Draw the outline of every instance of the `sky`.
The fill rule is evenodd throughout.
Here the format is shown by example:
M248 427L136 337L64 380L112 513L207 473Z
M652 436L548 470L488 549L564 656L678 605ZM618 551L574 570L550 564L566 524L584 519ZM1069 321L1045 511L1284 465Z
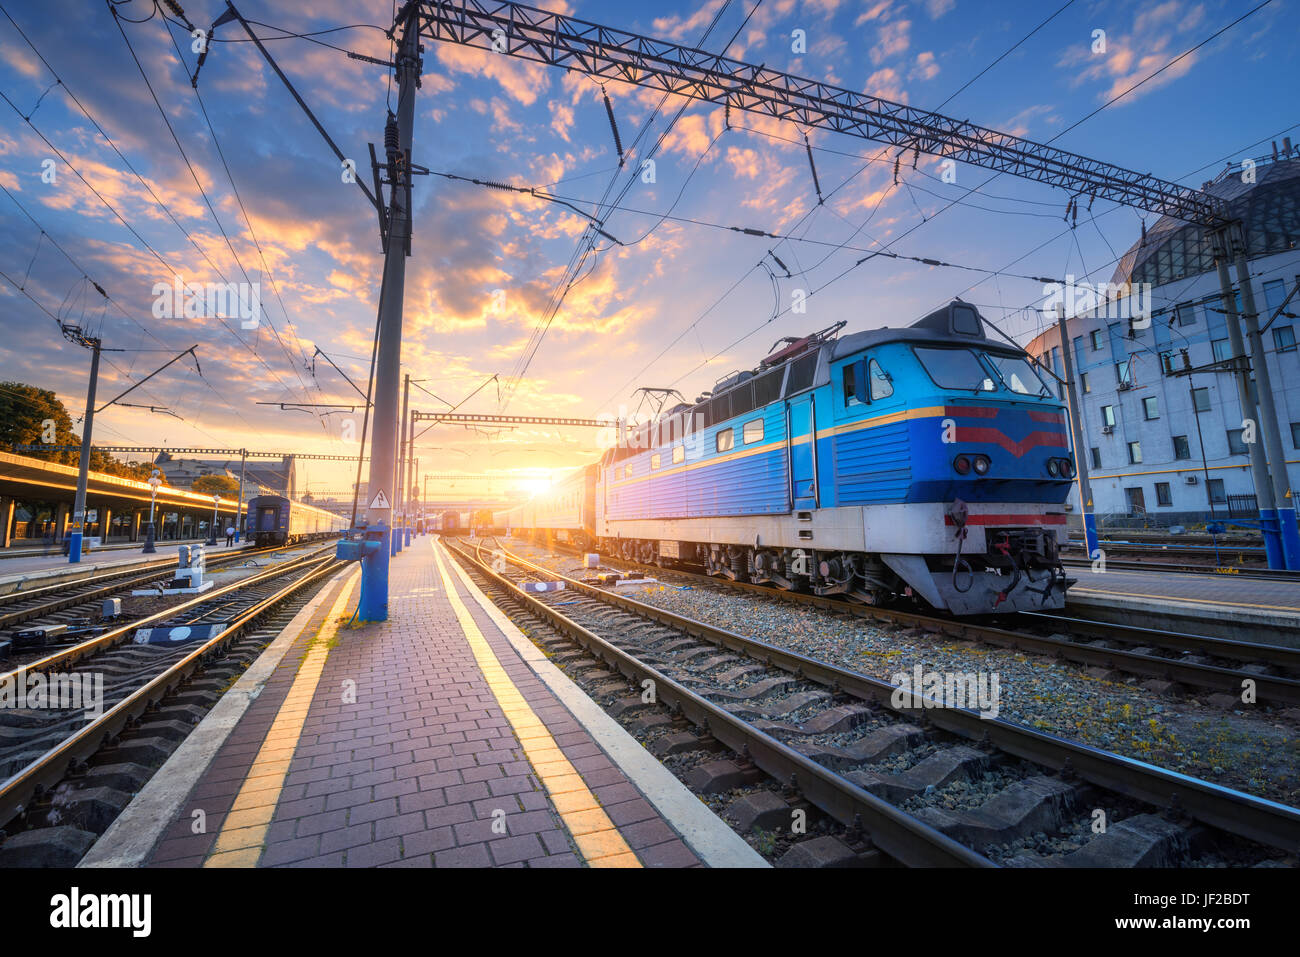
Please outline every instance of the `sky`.
M941 157L903 155L876 142L755 114L723 108L426 38L412 159L432 173L415 179L412 254L407 263L402 359L416 410L481 412L597 418L648 410L637 387L676 388L689 400L734 370L755 367L776 341L846 321L845 333L911 322L960 295L1021 342L1041 330L1042 276L1108 281L1116 261L1156 216L1098 199L1067 223L1065 191L962 164L945 171ZM361 428L357 392L317 349L365 390L383 261L375 211L237 23L219 27L193 89L193 38L144 0L100 4L69 0L0 0L0 377L54 390L76 417L84 406L90 354L59 333L63 321L103 340L99 403L121 393L190 345L198 359L183 358L95 417L96 445L194 446L356 455ZM1273 0L1206 44L1260 0L976 2L972 0L729 0L538 3L555 13L676 42L963 120L1194 187L1287 134L1300 144L1294 77L1295 0ZM369 183L369 142L382 152L385 112L397 99L386 68L346 54L389 59L393 0L314 0L310 5L241 0L238 5L325 129ZM471 430L439 424L416 442L422 472L505 475L501 482L431 480L430 498L482 497L593 461L606 434L588 428ZM262 308L256 329L236 317L184 316L160 291L179 283L256 283ZM348 465L302 461L299 487L318 496L349 492ZM206 29L225 3L187 0L184 15ZM492 188L441 174L537 189L546 196ZM608 94L624 152L622 165L603 101ZM937 266L866 254L882 251L950 264ZM277 403L336 404L284 410Z

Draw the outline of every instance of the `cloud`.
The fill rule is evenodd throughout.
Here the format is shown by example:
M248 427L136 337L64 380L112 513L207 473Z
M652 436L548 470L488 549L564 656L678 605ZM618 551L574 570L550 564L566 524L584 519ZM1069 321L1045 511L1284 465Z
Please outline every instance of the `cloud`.
M909 75L910 79L925 81L929 81L939 74L940 68L932 52L924 51L917 55L914 68Z
M1069 71L1071 87L1087 84L1101 85L1095 97L1100 102L1107 102L1126 93L1115 105L1128 104L1188 74L1199 60L1199 53L1190 53L1141 86L1137 85L1175 59L1186 47L1181 35L1196 29L1204 20L1205 10L1203 5L1190 6L1178 0L1168 0L1137 12L1130 30L1107 29L1105 52L1092 52L1092 40L1069 49L1058 59L1058 67Z

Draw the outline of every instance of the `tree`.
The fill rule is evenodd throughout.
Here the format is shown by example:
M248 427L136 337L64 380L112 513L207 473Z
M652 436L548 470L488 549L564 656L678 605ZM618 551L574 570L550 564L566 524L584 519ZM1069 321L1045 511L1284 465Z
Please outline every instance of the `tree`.
M239 492L239 481L227 475L210 474L196 477L191 484L191 491L199 493Z
M79 445L80 437L73 432L71 417L53 392L19 382L0 382L0 440L7 452L15 445ZM75 464L79 456L78 452L50 452L42 456L47 460L63 464Z
M10 451L14 445L31 445L80 446L81 436L72 430L72 418L54 392L19 382L0 382L0 451ZM150 463L136 463L120 461L111 455L91 448L90 470L147 482L153 467ZM74 466L79 463L79 451L52 451L40 454L42 460Z

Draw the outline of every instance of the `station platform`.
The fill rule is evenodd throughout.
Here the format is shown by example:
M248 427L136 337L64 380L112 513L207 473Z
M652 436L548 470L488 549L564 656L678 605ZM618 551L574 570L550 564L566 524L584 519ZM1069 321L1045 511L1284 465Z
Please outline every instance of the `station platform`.
M204 545L207 539L157 542L155 554L142 554L143 542L130 549L98 550L84 553L81 562L72 565L65 554L8 557L0 566L0 594L7 594L18 589L58 583L60 580L117 568L123 569L169 558L177 559L179 545ZM210 546L209 554L216 555L235 551L250 546L246 540L228 547L222 537L216 546Z
M1212 572L1172 572L1107 569L1097 573L1086 567L1069 569L1078 582L1069 589L1066 609L1123 619L1126 623L1157 627L1169 626L1172 619L1188 623L1187 631L1197 627L1214 636L1300 646L1300 580L1271 579Z
M391 867L628 867L767 866L765 861L561 672L483 595L434 538L418 538L391 563L389 621L356 627L349 622L358 598L360 570L355 565L333 577L194 730L93 847L82 867Z

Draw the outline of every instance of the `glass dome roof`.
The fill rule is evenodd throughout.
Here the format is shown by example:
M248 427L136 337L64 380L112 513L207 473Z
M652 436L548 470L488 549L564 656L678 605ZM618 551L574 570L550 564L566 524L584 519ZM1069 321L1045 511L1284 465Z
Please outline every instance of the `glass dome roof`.
M1254 184L1242 183L1242 167L1234 165L1205 187L1205 191L1226 201L1229 215L1243 222L1247 241L1248 257L1252 259L1293 249L1300 243L1300 155L1285 159L1256 161ZM1157 286L1215 269L1208 238L1200 226L1164 215L1121 259L1112 278L1113 284L1148 283Z

